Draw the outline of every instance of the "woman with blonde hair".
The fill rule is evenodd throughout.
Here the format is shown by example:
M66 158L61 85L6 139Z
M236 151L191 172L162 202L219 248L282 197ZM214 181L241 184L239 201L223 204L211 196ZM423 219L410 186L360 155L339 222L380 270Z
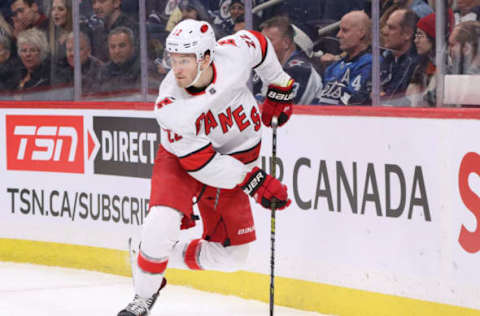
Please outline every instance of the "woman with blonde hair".
M23 90L46 86L50 86L50 67L49 50L47 38L44 32L36 28L31 28L19 33L17 37L17 44L18 54L22 63L23 67L19 70L21 74L20 79L17 85L17 90Z
M71 0L53 0L50 11L49 36L49 47L51 55L54 60L65 57L65 42L69 33L73 30L73 26L72 7Z

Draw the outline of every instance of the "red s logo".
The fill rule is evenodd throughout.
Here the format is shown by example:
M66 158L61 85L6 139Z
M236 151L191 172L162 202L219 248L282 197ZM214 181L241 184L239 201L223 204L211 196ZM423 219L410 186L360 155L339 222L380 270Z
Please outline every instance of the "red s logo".
M460 195L465 206L472 212L476 219L477 225L475 231L471 232L463 225L462 225L458 240L463 249L470 253L477 253L480 249L480 197L472 191L468 183L468 177L473 172L480 176L480 155L473 152L469 152L464 157L461 163L459 173L459 187Z

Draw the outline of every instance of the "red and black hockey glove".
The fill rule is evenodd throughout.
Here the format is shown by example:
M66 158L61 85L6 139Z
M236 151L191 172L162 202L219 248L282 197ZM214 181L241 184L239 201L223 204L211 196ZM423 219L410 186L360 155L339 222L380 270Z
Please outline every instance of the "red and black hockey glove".
M294 97L293 87L294 81L293 79L290 79L287 86L283 87L274 84L269 85L265 100L262 107L262 121L264 125L270 127L273 116L277 117L279 126L281 126L287 122L290 117L292 113L292 105Z
M275 178L267 174L261 169L254 167L246 176L242 183L239 185L243 190L246 193L253 197L257 202L267 209L271 209L271 204L275 199L275 209L279 209L282 210L290 205L291 201L288 197L287 191L287 187Z

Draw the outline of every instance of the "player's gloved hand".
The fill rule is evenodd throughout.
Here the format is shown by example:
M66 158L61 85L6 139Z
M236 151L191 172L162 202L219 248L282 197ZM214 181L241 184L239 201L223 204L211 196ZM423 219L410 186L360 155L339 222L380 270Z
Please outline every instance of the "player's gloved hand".
M262 121L264 125L270 127L273 116L277 117L279 126L281 126L287 122L291 115L293 110L292 105L294 97L293 88L294 80L290 79L286 86L281 86L273 84L269 85L266 96L265 100L262 107Z
M272 208L272 201L275 201L275 209L279 209L282 210L290 205L291 201L288 197L286 184L285 186L277 179L267 174L261 169L254 167L246 176L242 183L239 185L243 190L246 193L253 197L256 201L264 207L270 209Z

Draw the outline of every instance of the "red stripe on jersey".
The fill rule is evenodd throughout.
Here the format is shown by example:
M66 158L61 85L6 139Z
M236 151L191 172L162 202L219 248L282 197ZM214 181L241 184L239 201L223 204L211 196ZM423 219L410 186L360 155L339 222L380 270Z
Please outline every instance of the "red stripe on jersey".
M180 163L184 169L188 172L198 171L206 165L212 160L216 153L211 144L209 144L204 147L200 149L185 156L179 157Z
M191 242L187 247L186 251L185 252L184 259L187 266L192 270L202 270L202 269L199 264L198 260L198 256L200 249L200 239L195 239L191 241Z
M164 261L160 262L156 262L149 260L143 256L141 252L140 252L137 258L137 263L138 265L143 271L148 272L154 274L159 274L164 273L167 267L168 261L168 259Z
M233 157L245 164L251 163L252 162L256 160L259 156L261 147L261 140L259 143L252 148L243 151L230 154Z
M260 45L262 52L262 58L260 62L253 68L255 68L262 64L266 57L268 44L267 40L263 34L257 31L249 30L247 31L249 32L256 37L260 44Z
M217 72L216 67L214 62L211 63L213 72L213 78L212 83L215 84L217 79Z

